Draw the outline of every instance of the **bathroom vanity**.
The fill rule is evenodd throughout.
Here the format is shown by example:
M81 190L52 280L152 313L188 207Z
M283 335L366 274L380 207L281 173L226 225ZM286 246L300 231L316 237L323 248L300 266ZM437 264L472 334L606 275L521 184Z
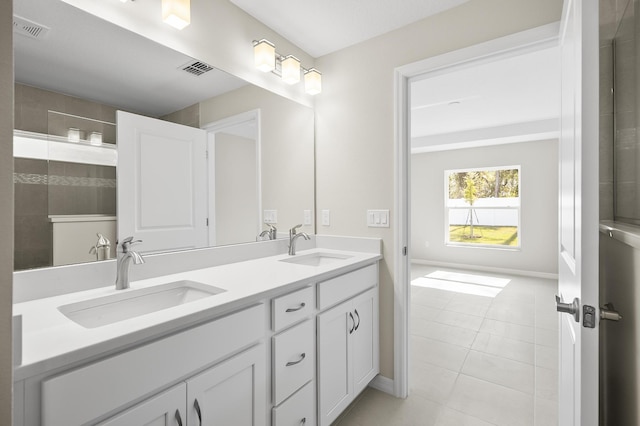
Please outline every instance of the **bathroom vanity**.
M318 248L300 251L296 256L277 255L136 281L126 290L104 287L14 304L14 314L23 315L23 363L14 369L15 426L96 424L103 425L283 425L330 425L379 372L378 313L378 263L381 251L364 252Z

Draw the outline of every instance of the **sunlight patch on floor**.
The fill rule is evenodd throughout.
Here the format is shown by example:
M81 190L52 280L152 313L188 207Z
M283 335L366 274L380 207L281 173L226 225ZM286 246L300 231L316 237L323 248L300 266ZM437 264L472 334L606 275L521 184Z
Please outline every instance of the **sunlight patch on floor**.
M411 281L411 285L419 287L430 288L467 294L489 297L496 297L510 281L511 279L494 277L485 275L479 275L441 271L436 271L429 274Z

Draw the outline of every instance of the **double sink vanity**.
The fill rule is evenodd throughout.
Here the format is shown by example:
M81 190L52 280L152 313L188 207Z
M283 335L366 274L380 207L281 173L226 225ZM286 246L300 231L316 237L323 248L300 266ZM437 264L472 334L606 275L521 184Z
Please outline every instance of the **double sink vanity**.
M299 251L297 255L276 254L132 281L129 289L116 290L114 285L36 299L14 304L14 314L22 317L22 363L14 369L14 426L53 425L241 425L271 426L330 425L379 372L378 313L378 262L381 258L380 241L374 239L356 244L322 246L314 240L314 248Z

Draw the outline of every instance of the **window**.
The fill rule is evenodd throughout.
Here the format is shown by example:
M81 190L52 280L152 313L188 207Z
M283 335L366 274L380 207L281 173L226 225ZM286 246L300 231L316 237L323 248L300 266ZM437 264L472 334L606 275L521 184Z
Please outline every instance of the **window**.
M450 245L497 246L509 248L520 248L520 166L510 166L479 169L455 170L445 170L445 215L446 243Z

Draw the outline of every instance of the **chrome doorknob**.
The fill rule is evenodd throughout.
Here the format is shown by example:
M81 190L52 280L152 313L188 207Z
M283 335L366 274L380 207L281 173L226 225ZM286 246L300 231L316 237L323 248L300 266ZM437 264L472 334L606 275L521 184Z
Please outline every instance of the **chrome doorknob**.
M556 295L556 309L558 312L571 314L576 322L580 322L580 303L578 298L574 298L573 303L566 303L562 302L560 297Z

